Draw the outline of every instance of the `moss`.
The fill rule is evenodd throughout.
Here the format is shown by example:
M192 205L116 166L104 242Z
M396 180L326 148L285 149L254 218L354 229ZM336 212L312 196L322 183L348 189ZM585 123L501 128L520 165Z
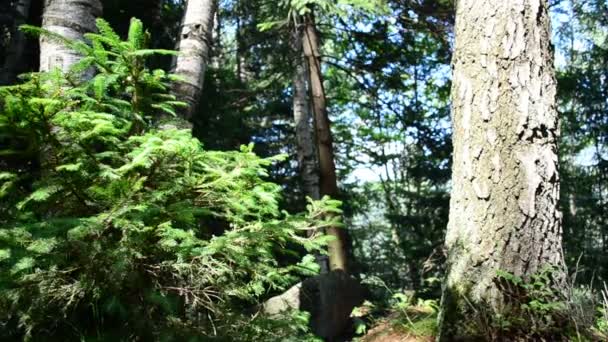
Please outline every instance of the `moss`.
M397 329L411 336L422 337L433 337L437 335L438 331L438 311L437 302L432 300L424 301L420 300L417 305L409 307L399 312L397 319L393 321L393 326Z
M437 316L433 315L414 320L410 323L403 325L404 330L410 334L419 337L427 337L436 336L438 331Z
M474 304L468 299L472 284L468 283L460 283L460 284L445 288L443 294L440 313L438 323L438 341L453 341L474 340L481 339L485 335L479 327L478 320L479 316L474 308Z

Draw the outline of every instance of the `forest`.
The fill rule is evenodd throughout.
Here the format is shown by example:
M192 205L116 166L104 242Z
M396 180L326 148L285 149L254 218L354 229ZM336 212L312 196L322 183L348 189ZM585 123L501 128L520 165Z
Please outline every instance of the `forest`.
M394 342L431 341L608 341L608 0L0 0L0 341L261 341Z

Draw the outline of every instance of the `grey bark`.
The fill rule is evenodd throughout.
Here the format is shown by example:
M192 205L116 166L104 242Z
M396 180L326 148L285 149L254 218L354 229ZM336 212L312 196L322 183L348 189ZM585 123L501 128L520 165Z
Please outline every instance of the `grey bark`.
M44 5L42 27L44 29L71 39L78 40L82 40L85 33L96 31L96 26L95 19L102 14L102 3L98 0L45 0ZM44 36L40 37L40 71L50 71L51 69L58 68L67 73L71 67L82 58L78 53L63 45Z
M311 107L314 119L315 133L315 144L318 158L319 182L320 195L336 198L338 194L338 188L333 147L333 139L331 129L331 124L328 114L321 64L320 43L313 14L309 13L304 16L303 52L307 62L311 100ZM347 232L343 229L336 227L327 227L326 234L335 238L328 243L329 270L336 270L340 269L348 272L347 265Z
M448 272L444 289L440 322L440 340L449 341L464 337L463 313L472 306L482 306L492 312L500 311L502 297L494 282L497 270L503 270L525 278L550 266L561 266L561 214L558 209L559 185L557 146L559 131L555 100L556 92L547 0L461 0L457 2L455 52L453 58L452 104L454 152L450 216L446 239L448 254Z
M303 55L303 49L302 45L303 35L302 27L296 27L293 34L293 41L292 48L295 56L296 56L293 80L293 110L295 129L298 161L300 177L302 182L304 195L314 200L320 200L320 188L319 165L315 145L314 130L307 84L309 78L307 65ZM317 254L315 258L321 269L321 274L326 274L329 270L329 261L327 255ZM316 232L309 232L313 234Z
M15 17L13 24L13 29L11 33L11 38L10 43L2 69L0 69L0 84L8 84L13 83L18 75L21 71L19 66L23 63L23 59L26 43L26 38L24 33L19 30L19 26L25 24L27 20L31 4L31 0L20 0L16 2L14 11Z
M212 31L212 40L213 48L211 58L211 64L215 69L219 68L221 63L223 54L222 37L223 28L220 14L218 8L214 16L214 28Z
M191 119L196 109L202 92L205 74L207 66L210 57L215 14L217 10L217 0L188 0L182 23L180 38L177 49L180 53L175 60L173 72L183 78L183 82L177 82L174 88L174 92L182 101L186 102L189 106L182 114L187 119Z
M297 30L294 34L294 51L297 57L293 81L293 110L297 147L297 152L300 171L305 195L310 197L315 200L320 199L319 179L317 158L316 154L311 112L309 102L307 83L308 76L306 62L302 57L302 34L301 30Z

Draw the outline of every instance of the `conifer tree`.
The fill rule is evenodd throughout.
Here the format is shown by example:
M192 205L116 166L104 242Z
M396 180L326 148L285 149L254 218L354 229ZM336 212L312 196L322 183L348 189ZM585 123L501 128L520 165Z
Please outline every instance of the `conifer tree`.
M0 340L142 339L153 340L227 339L236 336L247 341L264 339L274 341L296 335L306 337L306 316L294 311L279 319L269 319L242 308L255 308L269 291L288 287L304 275L314 275L318 269L312 256L299 257L292 247L313 253L324 246L323 239L305 237L305 231L338 224L332 220L322 220L330 212L339 212L336 200L311 201L306 214L293 215L279 209L281 186L266 181L269 165L283 156L264 159L253 153L253 145L242 146L240 151L218 152L205 150L189 129L156 126L163 114L176 115L176 109L184 105L169 94L172 80L177 78L161 70L149 70L145 61L155 54L174 55L173 51L147 49L149 37L139 20L132 20L127 39L123 41L104 20L97 20L98 34L84 34L91 45L32 27L25 27L76 51L83 58L69 71L95 69L93 79L69 79L60 69L29 75L24 84L0 88L0 136L11 136L11 146L1 148L1 155L29 153L34 158L47 146L52 146L48 160L37 173L22 168L2 169L0 181ZM282 254L288 254L292 263L278 262Z
M454 143L453 186L446 244L448 251L448 270L442 302L441 341L475 338L463 323L475 315L474 310L500 315L505 298L495 282L499 271L526 279L549 268L555 268L555 282L562 278L561 214L558 209L559 185L557 142L559 131L555 100L556 90L549 28L548 1L532 1L465 0L457 2L456 23L456 44L453 59L454 70L452 91Z

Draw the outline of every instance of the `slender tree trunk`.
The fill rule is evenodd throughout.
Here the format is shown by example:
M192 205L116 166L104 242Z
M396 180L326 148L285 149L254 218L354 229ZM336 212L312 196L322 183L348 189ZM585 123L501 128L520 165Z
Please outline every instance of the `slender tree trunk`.
M561 266L561 214L558 209L559 189L557 142L559 131L555 100L556 91L550 35L547 0L461 0L457 2L456 43L453 61L454 70L452 93L454 143L453 186L446 243L448 251L448 272L444 290L440 320L440 341L450 341L465 337L466 323L472 319L463 315L477 305L493 311L501 311L502 295L494 283L497 270L502 270L525 278L550 266Z
M295 70L293 78L293 111L295 127L298 160L300 175L302 182L304 195L316 200L320 200L319 173L312 121L310 109L307 82L309 78L307 65L303 55L302 44L304 30L300 27L296 27L293 36L293 42L292 46L294 54L296 57L295 66ZM319 254L315 257L321 269L321 274L328 273L329 268L327 256Z
M244 37L243 32L247 33L247 29L251 24L245 14L249 9L245 7L243 1L238 1L236 8L236 30L235 34L236 46L235 54L236 64L236 73L237 79L241 85L246 84L252 81L253 75L247 64L249 52L248 51L246 35Z
M191 119L196 110L202 92L206 69L210 57L214 24L214 19L217 8L217 0L188 0L187 3L181 28L180 38L177 49L180 53L175 60L174 73L182 77L184 81L176 83L174 90L175 94L182 100L190 106L183 112L183 116L187 119Z
M222 60L223 52L222 38L223 26L219 9L217 9L214 18L214 27L212 35L212 39L213 49L211 59L211 63L215 69L218 69Z
M242 66L243 66L241 52L242 54L242 44L241 29L242 31L241 22L241 14L240 7L241 3L237 1L236 8L236 30L235 35L236 45L236 49L235 53L236 57L236 75L240 85L243 83Z
M310 80L310 93L312 97L312 106L316 136L316 146L318 157L319 166L320 186L320 195L334 197L338 196L338 190L333 149L333 142L327 110L325 93L323 82L319 49L319 41L315 25L314 18L310 13L304 16L304 26L303 49L307 61L308 73ZM326 230L328 235L335 237L329 244L328 249L330 268L332 270L341 269L347 271L346 240L346 232L342 229L335 227L331 227Z
M315 200L320 199L319 178L318 167L309 101L307 85L308 73L306 61L302 59L302 33L299 29L294 35L294 48L297 58L293 80L293 110L296 134L298 158L301 176L303 182L305 195L310 197Z
M0 69L0 84L10 84L14 82L19 74L25 71L20 66L24 64L23 59L27 41L24 33L19 30L19 26L20 26L26 23L30 10L31 0L20 0L16 2L14 11L15 15L10 43L2 69Z
M42 28L71 39L82 40L84 33L96 31L96 26L95 19L102 14L102 3L98 0L45 0L43 14ZM82 58L78 53L47 37L42 36L40 39L40 71L48 71L55 68L59 68L65 72L69 71L70 68Z

